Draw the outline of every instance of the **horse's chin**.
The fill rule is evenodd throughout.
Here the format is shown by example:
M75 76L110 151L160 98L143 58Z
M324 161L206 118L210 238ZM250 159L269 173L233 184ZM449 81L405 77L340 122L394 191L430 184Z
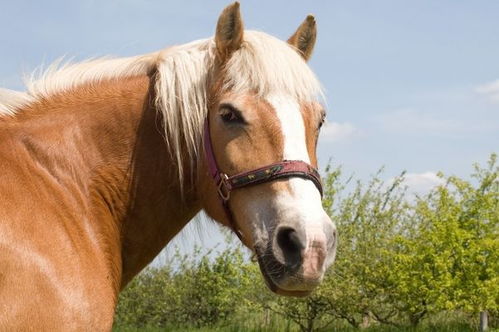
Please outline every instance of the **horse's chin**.
M260 269L263 276L266 284L269 289L270 290L274 293L282 296L295 297L305 297L309 295L313 291L292 290L288 290L281 288L275 284L272 280L264 270L260 264Z

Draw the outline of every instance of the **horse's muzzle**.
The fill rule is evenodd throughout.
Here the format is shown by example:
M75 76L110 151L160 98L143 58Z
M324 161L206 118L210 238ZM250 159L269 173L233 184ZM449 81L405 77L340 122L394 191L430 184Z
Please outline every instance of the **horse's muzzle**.
M274 292L282 295L297 296L306 296L321 283L325 272L334 259L336 244L336 230L332 227L328 228L328 233L323 230L308 230L308 232L301 228L288 226L278 226L273 235L273 240L264 248L256 246L255 249L260 267L262 273L269 288Z

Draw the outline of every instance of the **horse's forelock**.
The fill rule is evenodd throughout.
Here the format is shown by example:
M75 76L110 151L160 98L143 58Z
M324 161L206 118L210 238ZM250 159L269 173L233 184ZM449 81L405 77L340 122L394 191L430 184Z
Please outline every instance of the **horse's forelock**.
M244 93L248 91L256 92L258 96L264 98L269 95L286 94L294 98L298 101L311 101L322 97L322 88L317 78L300 54L289 44L267 34L256 31L246 31L242 47L236 51L226 65L225 88L237 93Z

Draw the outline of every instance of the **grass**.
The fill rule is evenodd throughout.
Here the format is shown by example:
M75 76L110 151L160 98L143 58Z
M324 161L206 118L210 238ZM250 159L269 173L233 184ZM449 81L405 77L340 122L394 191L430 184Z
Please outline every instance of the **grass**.
M262 325L260 321L253 319L248 319L237 322L235 322L209 327L202 327L198 328L192 327L140 327L142 328L133 327L117 326L113 328L113 332L162 332L166 331L171 332L237 332L241 331L256 332L273 332L277 331L290 332L300 331L297 325L282 319L275 319L271 321L266 325ZM417 327L396 327L384 325L375 325L368 328L358 329L342 323L331 325L326 328L316 331L341 332L356 332L360 331L367 332L456 332L474 332L477 328L465 322L425 322ZM495 329L489 329L489 332L494 332ZM496 328L495 332L499 332Z
M295 328L288 330L283 326L279 327L252 328L248 329L243 327L234 325L234 326L221 327L201 328L197 329L193 328L166 328L150 327L136 328L116 327L112 331L121 332L166 332L164 331L173 332L235 332L243 331L256 332L292 331L300 331ZM435 332L471 332L476 330L466 325L455 324L448 326L423 326L415 328L400 328L383 326L373 327L365 329L357 329L350 327L346 327L338 328L332 327L318 331L345 332L352 332L356 331L371 332ZM494 330L490 328L489 332L493 332Z
M234 315L231 320L221 322L214 326L197 327L189 326L175 326L163 327L151 326L147 327L115 326L113 332L161 332L165 331L172 332L237 332L241 331L258 332L300 332L299 326L293 322L278 315L263 315L260 313L245 312ZM407 332L473 332L478 330L478 316L455 311L434 314L427 317L416 327L396 327L388 325L374 324L367 328L361 329L357 329L342 320L335 321L331 326L314 331L327 332ZM489 328L488 332L499 332L498 328Z

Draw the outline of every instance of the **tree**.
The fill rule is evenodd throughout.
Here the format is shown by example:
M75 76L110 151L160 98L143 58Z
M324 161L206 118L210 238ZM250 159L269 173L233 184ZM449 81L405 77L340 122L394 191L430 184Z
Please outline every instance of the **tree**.
M172 260L159 268L149 268L144 271L129 284L126 290L121 293L116 314L115 325L125 325L137 327L151 326L164 327L192 327L211 326L230 319L241 306L245 293L250 287L254 273L250 265L244 262L243 254L240 247L233 247L229 246L212 258L210 250L202 250L198 248L192 256L182 255L178 252Z
M394 325L398 325L397 321L392 319L399 313L390 300L393 284L389 277L390 271L394 268L389 253L393 251L394 239L401 231L400 226L409 214L409 206L405 199L405 191L402 185L403 173L389 184L380 179L381 170L364 186L361 182L357 182L353 190L342 198L344 185L339 185L337 179L340 173L336 171L330 172L326 181L328 188L325 195L326 207L333 221L338 225L339 233L339 243L337 259L332 271L333 276L327 279L324 288L331 303L332 313L335 317L344 319L356 327L369 325L370 319ZM328 205L329 200L334 203Z
M460 309L466 312L475 313L486 310L497 310L499 298L499 202L499 191L498 168L496 164L496 155L492 155L487 168L482 168L477 165L473 177L477 183L476 186L469 182L452 176L447 178L440 174L447 184L438 187L428 195L418 199L414 209L412 223L405 234L400 234L397 240L398 248L393 257L397 267L391 271L391 280L397 287L392 301L403 306L401 310L408 311L412 325L416 325L426 313L439 311Z

